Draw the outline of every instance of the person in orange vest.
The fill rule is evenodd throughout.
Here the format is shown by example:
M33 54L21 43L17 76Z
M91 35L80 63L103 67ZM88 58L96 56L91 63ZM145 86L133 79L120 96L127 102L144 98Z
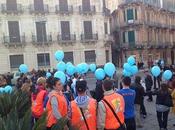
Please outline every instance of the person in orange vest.
M76 90L78 94L78 95L75 99L75 100L71 102L70 114L71 126L78 128L80 130L96 130L96 112L97 104L96 100L87 96L86 92L87 86L87 82L85 80L81 80L76 82Z
M64 97L62 90L63 92L63 85L60 80L61 79L56 78L55 77L53 81L54 83L53 89L49 94L49 99L46 106L46 109L48 113L47 118L47 130L51 130L52 126L56 124L58 120L62 118L63 117L67 118L68 109L67 102L65 96Z
M109 79L107 79L103 81L104 98L98 103L97 121L97 126L98 130L125 130L124 115L124 111L125 105L123 97L119 94L115 93L115 91L113 89L113 82Z
M31 98L32 104L32 108L31 106L32 111L33 123L37 121L42 115L44 111L44 100L47 95L47 91L45 90L46 84L46 79L42 77L40 77L37 81L37 86L35 88L34 92L32 94Z

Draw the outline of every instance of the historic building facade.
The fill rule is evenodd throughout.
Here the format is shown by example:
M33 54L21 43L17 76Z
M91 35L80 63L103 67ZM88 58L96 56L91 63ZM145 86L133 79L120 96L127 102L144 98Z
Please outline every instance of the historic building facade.
M98 65L102 65L112 59L111 52L111 42L109 24L109 18L110 14L108 9L106 9L105 4L103 0L1 0L0 3L1 6L0 11L0 60L0 73L10 72L15 70L23 63L28 65L30 69L49 68L54 68L57 63L54 58L54 54L56 50L63 50L65 53L65 57L64 61L66 62L70 61L76 64L83 62L91 63L95 63Z
M126 58L130 55L134 55L138 62L143 62L149 66L156 60L162 59L168 64L175 64L175 0L168 0L164 1L160 0L121 0L117 9L113 13L111 22L113 34L115 39L115 43L113 45L113 59L117 64L121 65L125 62Z

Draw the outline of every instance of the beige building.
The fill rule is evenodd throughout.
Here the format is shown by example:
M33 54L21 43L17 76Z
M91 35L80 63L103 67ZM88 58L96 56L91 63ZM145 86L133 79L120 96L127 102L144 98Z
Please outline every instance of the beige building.
M0 73L2 73L17 70L18 66L23 63L28 65L30 70L34 68L36 69L43 68L54 68L57 63L54 57L55 50L63 50L65 53L65 57L64 61L66 62L70 61L76 64L83 62L91 63L95 63L98 65L102 65L108 61L111 61L111 40L109 34L109 12L104 6L103 0L1 0L0 3L1 7L0 16L0 62Z
M112 47L114 51L113 52L113 59L118 64L122 65L126 60L129 55L135 55L138 62L144 62L144 64L149 66L155 62L155 60L163 59L167 64L175 64L175 0L168 0L164 1L158 0L148 0L150 1L142 0L122 0L119 4L118 8L112 15L112 21L111 21L113 29L115 40L114 46Z

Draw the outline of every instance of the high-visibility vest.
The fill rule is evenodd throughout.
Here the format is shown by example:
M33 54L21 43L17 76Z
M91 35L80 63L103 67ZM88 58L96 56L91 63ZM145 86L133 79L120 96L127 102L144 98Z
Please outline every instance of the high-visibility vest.
M46 94L46 90L40 90L40 92L38 92L38 93L35 100L34 101L33 97L31 97L32 103L32 108L31 106L32 110L32 113L34 117L38 118L43 114L44 110L44 97Z
M113 95L104 96L104 98L111 106L116 113L120 120L123 125L124 123L124 109L125 105L124 100L122 96L116 93L111 94ZM108 105L103 101L102 101L105 106L106 110L105 128L105 129L109 130L114 129L118 129L120 127L120 123L118 121L115 117Z
M53 112L51 104L51 100L54 95L57 99L58 105L58 110L60 113L62 117L66 117L67 115L67 111L68 105L67 107L67 102L63 94L58 94L57 92L53 92L52 94L51 92L51 96L50 94L49 100L46 106L47 114L48 114L47 117L47 127L51 127L58 122L57 121L57 120L53 114Z
M90 130L96 130L97 123L96 118L97 120L96 114L97 104L96 100L93 100L95 99L90 98L89 103L87 109L84 110L83 108L83 112L86 119L89 129ZM81 130L87 130L87 126L86 125L80 109L74 100L73 102L72 100L71 105L71 112L72 110L71 120L72 126L73 126L80 129Z

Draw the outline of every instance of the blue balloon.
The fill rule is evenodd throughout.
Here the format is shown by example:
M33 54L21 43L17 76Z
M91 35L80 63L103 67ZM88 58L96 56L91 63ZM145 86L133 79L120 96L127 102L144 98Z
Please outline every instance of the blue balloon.
M0 94L4 93L4 88L0 87Z
M103 80L105 77L105 71L101 68L97 69L95 72L95 76L97 80Z
M131 56L127 59L127 63L131 65L131 66L135 64L136 62L134 57L132 56Z
M46 73L46 78L48 78L52 76L53 75L49 72Z
M80 74L82 74L82 64L78 64L76 68L76 72Z
M159 67L160 66L154 66L153 68L152 66L151 72L153 76L158 77L160 75L161 71Z
M24 64L21 64L19 67L19 71L22 73L26 74L28 71L28 66Z
M132 73L124 69L123 72L123 76L128 77L132 76Z
M131 68L132 66L128 63L124 63L123 67L126 71L131 72Z
M113 76L116 70L116 69L113 63L109 62L110 63L106 63L104 67L104 70L107 75L111 77Z
M54 75L55 78L59 78L62 84L64 85L66 81L66 75L61 71L57 71Z
M62 61L60 61L57 65L57 70L60 71L65 72L66 68L66 64Z
M82 72L80 73L84 74L88 72L89 68L88 64L86 63L81 63L81 70Z
M90 64L89 67L92 72L95 72L96 68L96 65L94 64Z
M172 78L173 74L170 70L166 70L163 74L163 78L166 80L170 80Z
M138 67L135 65L131 67L131 71L132 75L134 75L138 73Z
M67 68L69 65L74 65L70 62L67 62L66 65Z
M62 61L64 58L64 52L59 50L60 51L56 51L55 54L55 59L58 61Z
M76 72L76 68L72 65L69 65L66 69L67 74L70 76L71 76Z
M11 93L12 91L13 90L11 86L8 85L4 88L4 92L7 93Z

